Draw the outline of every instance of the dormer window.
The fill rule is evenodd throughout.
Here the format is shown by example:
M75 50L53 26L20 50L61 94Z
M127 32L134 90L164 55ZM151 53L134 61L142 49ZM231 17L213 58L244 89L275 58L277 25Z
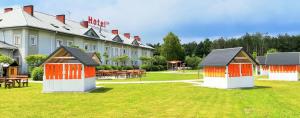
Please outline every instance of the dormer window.
M65 26L63 26L64 29L69 30L71 30Z
M50 25L54 26L52 27L59 28L59 26L52 24Z

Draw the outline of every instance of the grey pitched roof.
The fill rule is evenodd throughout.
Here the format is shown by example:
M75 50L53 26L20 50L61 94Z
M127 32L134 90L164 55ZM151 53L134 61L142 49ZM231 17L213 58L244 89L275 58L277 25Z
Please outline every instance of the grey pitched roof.
M243 51L243 48L241 47L237 47L235 48L218 49L216 49L211 51L205 58L201 63L200 66L225 66L229 64L239 52ZM247 52L245 52L251 59L253 62L258 63L252 58L251 54L250 56Z
M256 61L261 65L265 65L266 63L266 56L257 56Z
M269 65L300 65L300 52L278 52L280 53L276 53L268 54L266 57L266 64Z
M19 49L17 47L10 44L6 43L2 41L0 41L0 49L9 49L13 50L14 49Z
M231 61L242 49L242 47L236 47L238 48L234 48L218 49L212 50L205 58L201 63L200 65L203 66L223 66L228 65Z
M60 47L63 48L78 60L85 65L90 66L95 66L99 65L90 57L92 56L90 56L82 50L77 48L74 48L62 46Z
M101 63L101 58L95 53L97 52L88 52L87 55L92 58L93 58L94 55L98 56L97 57L100 61Z
M69 63L75 62L77 63L78 61L83 64L87 66L96 66L100 65L96 63L98 62L96 62L86 53L82 50L78 48L66 47L67 46L62 46L58 48L55 51L49 55L47 59L46 58L44 62L40 64L40 66L42 65L61 49L63 48L66 51L77 59L78 60L68 60Z

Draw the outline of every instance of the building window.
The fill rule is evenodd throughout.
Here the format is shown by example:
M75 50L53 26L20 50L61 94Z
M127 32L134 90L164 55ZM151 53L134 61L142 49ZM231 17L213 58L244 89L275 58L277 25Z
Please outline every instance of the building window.
M61 46L62 46L63 43L62 40L56 40L56 46L57 48Z
M37 44L37 36L33 35L31 35L29 36L30 40L32 46L36 46Z
M93 45L93 51L96 51L97 50L97 46L95 45Z
M69 47L74 45L74 42L72 41L68 41L67 46L69 46Z
M14 35L14 44L16 45L20 45L21 43L21 35L19 33L18 35Z
M86 42L84 45L84 48L87 52L88 48L88 44Z

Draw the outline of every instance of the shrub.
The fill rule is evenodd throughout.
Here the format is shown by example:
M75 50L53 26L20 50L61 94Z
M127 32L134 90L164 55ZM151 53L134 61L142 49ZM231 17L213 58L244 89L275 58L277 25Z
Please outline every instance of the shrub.
M9 57L4 55L0 55L0 63L6 63L10 64L13 63L13 59Z
M196 56L191 56L193 57L187 56L185 60L185 64L186 62L187 66L193 68L191 69L196 69L199 65L201 61L201 58Z
M134 69L133 66L126 66L126 70L133 70Z
M118 67L116 66L111 66L112 70L118 70Z
M133 69L140 69L139 66L133 66Z
M147 71L150 71L150 65L146 64L142 64L144 65L141 65L141 68Z
M43 72L44 74L43 69L42 67L35 67L32 71L31 75L32 79L36 81L40 81L43 80Z
M96 70L105 70L105 66L96 66Z
M158 65L160 71L165 70L167 70L164 68L166 67L162 65Z
M112 66L106 65L104 67L105 70L112 70L113 69Z
M161 68L157 65L152 65L151 67L150 65L150 70L153 71L159 71L160 69Z
M44 61L47 57L46 55L38 54L34 55L31 55L26 57L25 60L26 58L26 63L28 64L29 68L29 74L32 70L32 69L36 67Z
M165 57L161 56L154 56L153 59L153 65L167 65L167 61Z

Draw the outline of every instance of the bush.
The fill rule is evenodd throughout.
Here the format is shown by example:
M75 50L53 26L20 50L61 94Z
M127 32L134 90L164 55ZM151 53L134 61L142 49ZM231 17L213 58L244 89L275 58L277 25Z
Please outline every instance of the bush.
M100 65L102 66L96 66L96 70L105 70L105 65Z
M161 65L158 65L160 71L166 70L165 66Z
M113 69L112 66L106 65L104 67L105 70L112 70Z
M141 68L147 71L150 71L150 65L146 64L142 64L144 65L141 65Z
M125 70L133 70L133 66L123 66L122 69Z
M29 70L29 74L32 70L32 69L36 67L44 61L47 57L47 55L37 54L35 55L31 55L26 57L25 59L27 64L28 64L29 68L28 67Z
M152 65L151 67L150 65L150 70L153 71L160 71L160 67L157 65Z
M4 55L0 55L0 63L6 63L10 64L13 63L13 59L9 57Z
M112 70L118 70L118 66L111 66Z
M133 69L140 69L140 67L138 66L133 66Z
M32 71L31 75L32 79L36 81L40 81L43 80L43 72L44 74L43 69L42 67L35 67Z
M193 69L197 69L201 61L201 58L196 56L191 56L193 57L187 56L185 60L185 62L187 66L192 68Z
M165 57L161 56L154 56L153 59L153 65L167 65L167 61Z

